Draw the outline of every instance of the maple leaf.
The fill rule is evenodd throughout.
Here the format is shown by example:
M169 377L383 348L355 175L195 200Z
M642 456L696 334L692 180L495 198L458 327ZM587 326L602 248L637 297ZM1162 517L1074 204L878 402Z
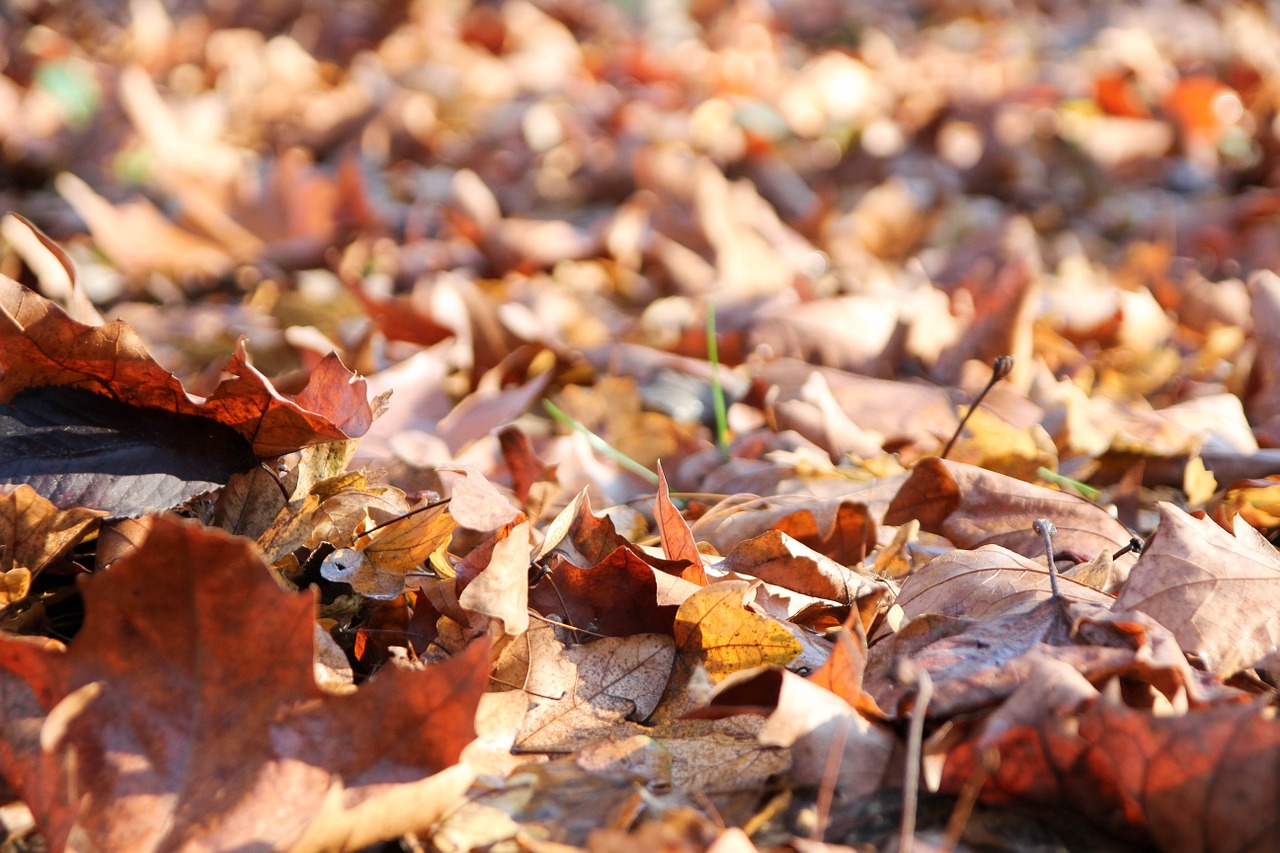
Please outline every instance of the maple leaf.
M1225 677L1245 667L1280 660L1280 554L1252 528L1239 521L1234 538L1211 520L1194 518L1164 502L1160 506L1160 524L1113 605L1118 610L1138 610L1149 614L1172 631L1184 650L1199 657L1210 670Z
M265 376L250 365L242 341L223 370L233 376L221 382L207 400L190 396L170 373L151 357L139 336L122 320L96 327L72 320L62 309L13 280L0 275L0 346L4 371L0 378L0 402L9 402L22 390L43 387L70 387L87 389L129 406L210 419L231 428L252 445L255 456L271 459L310 444L362 435L373 421L364 383L345 368L335 354L325 357L315 368L306 387L291 401L275 390Z
M282 592L249 542L187 522L157 516L141 545L84 583L86 622L69 649L7 635L0 637L0 693L3 703L0 773L25 798L52 849L184 850L251 846L348 849L404 831L405 815L379 826L362 823L409 792L449 799L470 781L466 769L434 777L454 765L473 732L472 719L486 681L487 650L482 643L435 667L420 671L389 668L350 696L324 695L313 677L314 596Z
M704 665L712 681L718 681L733 672L764 664L787 665L802 652L802 645L780 621L749 611L743 604L754 595L754 583L736 580L722 580L698 590L679 606L675 619L674 634L680 653Z

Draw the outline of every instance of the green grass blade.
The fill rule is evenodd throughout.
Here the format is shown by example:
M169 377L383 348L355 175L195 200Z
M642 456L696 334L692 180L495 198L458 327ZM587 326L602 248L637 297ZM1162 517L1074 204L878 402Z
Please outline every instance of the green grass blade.
M608 444L605 440L566 413L548 399L543 399L543 406L553 418L583 435L594 450L613 459L622 467L642 477L656 487L659 481L658 475L637 461Z

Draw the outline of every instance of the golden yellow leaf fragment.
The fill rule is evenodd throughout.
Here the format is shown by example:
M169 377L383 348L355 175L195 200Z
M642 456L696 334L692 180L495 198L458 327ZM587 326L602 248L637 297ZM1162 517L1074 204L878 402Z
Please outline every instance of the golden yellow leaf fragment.
M30 485L21 485L6 494L0 494L0 608L26 596L33 576L46 566L62 558L87 535L104 513L84 508L73 508L63 511L41 496Z
M714 683L733 672L761 665L786 666L802 652L802 645L780 621L749 611L743 604L754 596L755 583L737 580L715 582L693 594L680 607L675 617L674 634L681 654L696 658L703 664Z
M407 571L422 564L438 549L447 545L457 524L449 513L447 503L419 506L401 517L374 529L358 539L355 545L356 549L363 551L368 559L380 569Z

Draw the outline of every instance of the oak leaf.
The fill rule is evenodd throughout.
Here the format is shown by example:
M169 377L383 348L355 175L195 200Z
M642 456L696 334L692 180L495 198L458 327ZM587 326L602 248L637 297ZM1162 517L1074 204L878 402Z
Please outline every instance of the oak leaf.
M487 679L487 648L482 644L423 672L389 668L349 697L324 695L313 677L314 596L281 591L250 542L190 523L157 516L143 544L82 585L87 618L67 651L54 642L0 635L0 772L29 805L51 849L185 850L240 847L349 850L430 822L431 814L396 812L409 798L457 796L470 780L470 770L447 771L473 736L472 720Z

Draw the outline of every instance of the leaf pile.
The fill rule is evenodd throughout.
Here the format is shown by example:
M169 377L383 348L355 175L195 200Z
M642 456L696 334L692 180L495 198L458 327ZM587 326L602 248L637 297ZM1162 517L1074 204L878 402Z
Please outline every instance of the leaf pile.
M19 3L0 20L0 210L0 393L0 828L12 850L433 849L808 851L863 849L1271 850L1280 831L1280 553L1280 245L1273 221L1280 204L1280 28L1259 6L1146 3L1082 10L1071 4L725 2L624 4L592 0L191 3L139 0L124 7Z

